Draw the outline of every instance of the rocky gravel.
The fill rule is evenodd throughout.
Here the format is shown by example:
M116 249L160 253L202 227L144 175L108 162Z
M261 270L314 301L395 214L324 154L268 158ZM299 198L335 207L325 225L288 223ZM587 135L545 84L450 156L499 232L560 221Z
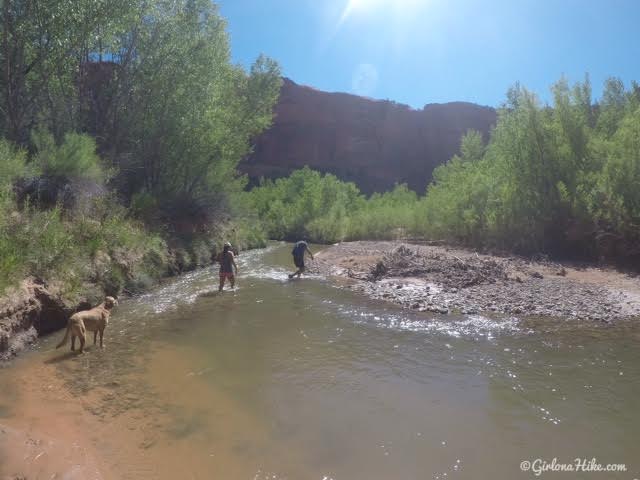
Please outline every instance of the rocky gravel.
M467 250L389 242L349 242L330 247L319 254L317 263L320 271L327 275L350 280L339 282L342 286L365 294L373 298L394 302L407 308L444 314L451 313L473 314L478 313L490 313L514 316L537 316L570 318L605 322L609 323L628 318L640 317L640 281L618 272L599 269L596 276L588 269L579 270L573 267L542 259L538 261L513 256L503 257L480 254Z

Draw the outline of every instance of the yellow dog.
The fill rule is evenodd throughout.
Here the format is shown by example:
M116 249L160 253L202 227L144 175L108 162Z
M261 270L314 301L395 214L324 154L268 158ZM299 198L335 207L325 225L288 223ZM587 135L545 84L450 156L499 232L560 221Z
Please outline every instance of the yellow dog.
M69 319L64 338L55 348L59 348L66 344L71 333L71 351L75 351L75 338L79 336L80 346L80 353L83 353L86 337L86 331L94 331L94 345L95 345L98 332L100 333L100 347L103 348L103 335L112 309L117 304L117 300L111 296L107 296L104 302L97 306L89 310L81 311L74 314Z

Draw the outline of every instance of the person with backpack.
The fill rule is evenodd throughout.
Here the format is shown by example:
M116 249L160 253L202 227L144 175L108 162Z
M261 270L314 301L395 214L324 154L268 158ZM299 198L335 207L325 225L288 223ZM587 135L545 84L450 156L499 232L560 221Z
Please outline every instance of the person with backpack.
M296 242L292 251L293 258L297 271L287 276L291 279L296 275L299 279L301 274L305 271L304 257L305 253L309 254L312 260L314 258L312 253L309 248L307 243L303 240Z
M220 263L219 280L219 291L223 291L224 284L226 279L229 279L232 289L234 288L235 282L235 276L238 271L233 252L231 243L225 242L223 247L223 251L219 254L217 261ZM233 274L235 269L235 275Z

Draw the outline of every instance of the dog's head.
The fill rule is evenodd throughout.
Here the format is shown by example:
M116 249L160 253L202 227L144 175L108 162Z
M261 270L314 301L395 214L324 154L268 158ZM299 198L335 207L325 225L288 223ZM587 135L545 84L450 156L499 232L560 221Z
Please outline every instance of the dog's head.
M108 296L105 299L105 306L107 309L111 309L118 304L117 300L114 297Z

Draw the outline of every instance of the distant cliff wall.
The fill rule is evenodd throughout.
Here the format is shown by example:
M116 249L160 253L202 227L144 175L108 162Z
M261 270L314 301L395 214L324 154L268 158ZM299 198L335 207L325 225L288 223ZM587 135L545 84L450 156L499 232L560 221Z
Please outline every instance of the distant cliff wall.
M490 129L496 123L496 111L492 108L461 102L427 105L421 110L413 110L407 106L388 101L380 101L343 93L330 93L299 85L285 78L275 113L273 125L257 139L253 153L240 164L240 170L248 174L251 179L280 177L306 165L319 171L334 173L341 179L353 181L365 192L389 190L396 183L405 183L421 194L430 180L433 169L448 160L459 151L461 136L469 129L479 130L487 140Z

